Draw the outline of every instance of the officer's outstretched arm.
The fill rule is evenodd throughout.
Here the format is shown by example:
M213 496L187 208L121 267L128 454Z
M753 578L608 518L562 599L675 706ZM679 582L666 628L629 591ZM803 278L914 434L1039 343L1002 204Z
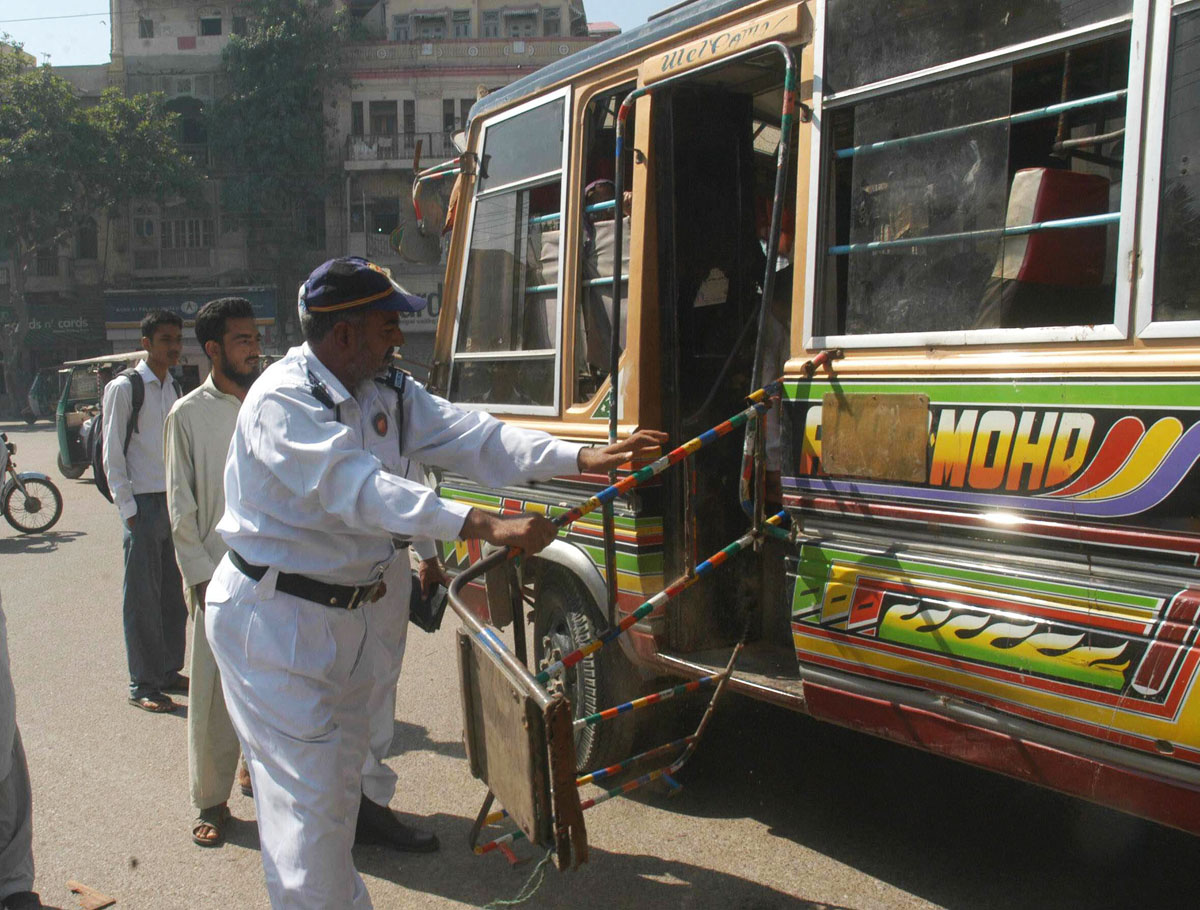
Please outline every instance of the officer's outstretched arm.
M590 447L581 449L578 455L578 465L580 470L588 472L605 472L616 469L627 462L634 460L645 460L658 455L660 448L667 442L668 434L658 430L642 429L625 439L602 447Z
M472 508L464 521L459 537L463 539L481 539L500 546L516 547L530 554L539 552L553 541L557 533L557 526L543 516L531 513L525 513L513 516L499 516Z

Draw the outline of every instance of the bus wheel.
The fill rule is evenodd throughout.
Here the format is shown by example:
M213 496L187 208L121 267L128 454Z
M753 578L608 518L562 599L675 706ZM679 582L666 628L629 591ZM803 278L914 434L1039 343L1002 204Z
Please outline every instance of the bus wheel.
M68 479L78 479L84 474L88 466L87 464L65 464L60 453L57 457L57 465L61 474Z
M604 628L595 605L580 583L566 572L555 571L543 579L534 612L534 656L539 671L591 641ZM547 684L548 691L564 694L571 702L575 719L582 718L636 697L636 674L615 642L583 660ZM614 720L576 730L575 739L578 770L582 772L605 766L629 757L635 731L634 715L628 714Z

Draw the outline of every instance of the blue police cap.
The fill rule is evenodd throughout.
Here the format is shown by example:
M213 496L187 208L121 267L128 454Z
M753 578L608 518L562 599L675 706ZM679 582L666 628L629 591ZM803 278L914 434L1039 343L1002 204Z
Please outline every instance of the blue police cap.
M427 301L422 297L409 293L391 278L383 268L360 257L344 257L329 260L316 268L301 287L298 301L301 309L313 313L325 313L354 310L386 310L402 312L417 312L425 307Z

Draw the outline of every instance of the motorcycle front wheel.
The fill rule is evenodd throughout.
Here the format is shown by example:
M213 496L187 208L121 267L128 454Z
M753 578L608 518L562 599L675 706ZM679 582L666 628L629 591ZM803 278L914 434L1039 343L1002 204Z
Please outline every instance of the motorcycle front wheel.
M60 492L51 481L40 478L23 479L24 494L16 484L11 485L5 493L0 508L4 517L11 526L21 533L30 534L43 532L51 528L60 518L63 504Z

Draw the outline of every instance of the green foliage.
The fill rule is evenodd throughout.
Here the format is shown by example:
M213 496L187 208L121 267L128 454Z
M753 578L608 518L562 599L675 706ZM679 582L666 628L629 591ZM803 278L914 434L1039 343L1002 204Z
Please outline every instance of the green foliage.
M108 89L94 107L81 106L70 84L56 75L49 66L23 67L14 55L0 56L0 242L19 249L53 242L83 219L136 197L166 197L192 194L199 186L200 174L175 144L175 117L164 110L160 96L123 97L117 89Z
M344 79L339 70L339 51L349 24L341 3L335 9L332 0L253 0L245 6L249 25L246 35L232 37L222 56L226 95L211 110L209 133L224 184L222 207L240 217L259 241L281 249L296 249L293 235L303 232L303 213L333 188L336 172L327 160L325 138L327 126L323 109L324 93Z
M32 376L25 341L29 314L24 292L26 274L38 248L52 248L87 219L137 198L171 199L198 193L202 176L175 143L176 117L164 110L161 96L124 97L116 88L105 91L96 105L84 107L71 86L48 66L31 66L18 54L0 53L0 250L7 250L15 262L10 298L11 317L0 326L0 342L10 399L23 390Z

